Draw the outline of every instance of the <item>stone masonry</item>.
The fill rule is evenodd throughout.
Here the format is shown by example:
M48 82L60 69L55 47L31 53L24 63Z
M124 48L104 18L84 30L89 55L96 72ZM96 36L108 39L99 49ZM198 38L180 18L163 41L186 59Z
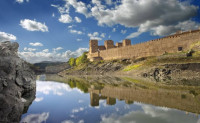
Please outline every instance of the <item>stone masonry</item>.
M104 46L98 46L98 40L90 40L89 50L88 57L90 61L101 60L105 60L124 59L134 59L144 57L154 56L158 56L163 54L167 52L168 53L173 53L182 51L186 51L190 49L191 44L200 41L200 29L196 30L191 30L186 32L178 31L176 34L172 35L162 38L141 43L133 45L131 45L131 40L127 39L123 40L123 42L121 43L116 43L116 45L113 44L115 43L111 40L107 40L104 42Z

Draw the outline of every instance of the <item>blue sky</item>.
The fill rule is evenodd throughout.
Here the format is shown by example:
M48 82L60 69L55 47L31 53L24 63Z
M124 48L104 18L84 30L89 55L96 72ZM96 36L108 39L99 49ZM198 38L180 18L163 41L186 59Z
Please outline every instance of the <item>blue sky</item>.
M99 44L103 44L104 40L112 39L115 43L127 38L132 40L132 44L142 42L172 34L179 30L183 30L198 29L200 26L200 12L199 8L200 2L199 0L0 0L0 41L7 41L5 40L17 41L20 45L19 56L32 63L43 61L66 61L71 57L76 57L89 49L89 39L99 39Z

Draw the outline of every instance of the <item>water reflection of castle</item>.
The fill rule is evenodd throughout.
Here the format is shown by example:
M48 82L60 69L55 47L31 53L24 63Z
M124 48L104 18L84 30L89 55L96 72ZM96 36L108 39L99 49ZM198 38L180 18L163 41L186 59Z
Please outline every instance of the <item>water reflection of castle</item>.
M91 106L99 106L99 101L101 100L105 100L106 98L106 104L109 105L115 105L116 103L116 98L110 97L109 97L102 95L101 96L101 92L100 94L101 90L90 90L90 102ZM127 100L125 100L125 103L128 104L133 104L133 101ZM122 100L124 99L120 99L118 100ZM97 92L98 91L100 92Z
M106 100L107 105L115 105L116 103L116 99L121 100L125 100L126 105L127 104L132 104L135 102L133 101L140 102L150 104L163 107L174 108L190 112L198 113L199 115L200 111L200 106L199 99L200 101L200 96L193 97L195 96L185 91L177 90L175 91L163 89L146 89L135 87L129 87L131 88L123 87L104 86L104 87L100 89L96 89L93 87L89 88L88 90L90 94L90 102L91 106L99 106L99 101L102 100Z

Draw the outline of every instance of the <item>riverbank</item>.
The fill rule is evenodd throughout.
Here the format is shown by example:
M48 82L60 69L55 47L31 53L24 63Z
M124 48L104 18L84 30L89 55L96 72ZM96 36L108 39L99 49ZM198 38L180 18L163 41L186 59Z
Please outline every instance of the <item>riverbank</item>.
M104 61L89 62L83 63L77 66L74 66L59 73L57 74L61 76L76 75L121 75L126 76L141 77L145 77L154 79L157 81L177 80L179 79L183 80L184 79L200 79L200 55L199 51L193 52L195 51L191 51L187 52L181 52L170 54L167 53L157 57L150 57L135 59L124 59L120 60Z

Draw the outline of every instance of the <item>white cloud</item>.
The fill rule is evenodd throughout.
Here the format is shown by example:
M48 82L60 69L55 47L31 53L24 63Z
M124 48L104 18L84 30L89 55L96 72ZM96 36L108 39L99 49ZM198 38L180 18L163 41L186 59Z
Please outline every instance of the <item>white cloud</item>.
M83 40L78 38L77 41L81 41Z
M75 123L73 121L69 120L65 120L65 121L60 122L62 123Z
M60 21L58 22L65 23L71 23L72 21L72 19L70 15L69 14L69 5L65 5L64 7L61 7L57 5L53 5L53 4L50 6L57 8L60 14L61 14L58 20Z
M60 16L59 21L63 23L71 23L72 22L72 18L67 14L64 14Z
M138 36L143 32L134 32L130 34L126 37L128 39L133 38Z
M113 4L112 0L105 0L106 4L111 5Z
M48 51L49 53L49 49L44 49L43 52L47 53Z
M46 23L43 24L39 22L38 22L35 20L23 19L25 20L20 20L20 25L25 29L29 31L37 31L48 32L48 27L44 24Z
M165 26L162 25L149 29L154 31L151 33L154 35L158 35L163 36L168 35L176 31L181 30L186 31L184 30L198 29L198 28L200 25L200 23L197 23L193 21L189 20L188 21L180 22L176 25L174 27L173 25Z
M56 14L52 13L52 17L55 17L55 15Z
M92 39L101 40L103 39L100 37L98 32L93 32L95 33L88 33L88 37L92 40Z
M21 122L25 122L28 123L32 122L39 123L46 122L46 120L47 120L49 116L49 112L44 112L40 114L32 114L28 115L21 120Z
M69 12L70 6L72 6L78 14L79 13L80 13L86 16L86 17L90 17L91 15L88 11L87 5L83 2L81 1L78 2L77 0L65 0L65 5L61 7L62 6L57 5L53 5L52 3L51 7L52 6L58 9L58 10L62 17L63 14L68 14L69 16Z
M16 0L16 2L21 3L25 2L23 1L25 0Z
M74 18L77 23L81 23L82 21L80 18L76 17Z
M104 39L106 34L105 33L101 33L100 37L101 35L102 39L103 37Z
M64 52L60 53L59 53L54 50L51 52L47 51L49 50L34 52L26 50L22 51L23 52L18 52L19 56L25 60L31 63L37 63L43 61L60 61L64 62L68 61L69 58L73 57L77 57L81 55L83 54L81 53L88 51L88 49L86 48L80 48L75 51L72 51L68 50Z
M68 28L70 29L74 26L72 25L68 26Z
M151 28L147 25L141 25L141 26L137 32L134 32L128 35L126 38L133 38L138 36L147 30L151 30L152 31L151 34L153 35L157 35L162 36L169 35L175 32L180 30L184 31L198 29L198 28L200 25L200 23L197 23L193 21L189 20L181 22L177 23L179 24L173 25L169 25L167 26L161 25L154 27Z
M16 0L17 3L23 3L24 1L29 2L29 0Z
M79 34L80 35L84 33L81 31L70 29L70 33L72 33Z
M81 1L78 2L77 0L67 0L65 6L73 6L76 11L77 12L83 14L87 17L91 16L90 15L88 12L88 9L86 5L84 5L86 4Z
M58 5L51 4L51 6L57 8L60 14L70 13L69 12L69 6L61 7Z
M65 121L60 122L62 123L75 123L73 121L69 120L65 120ZM84 123L84 120L80 120L76 123Z
M53 48L54 51L58 51L64 49L61 47L56 47L58 48Z
M68 10L72 6L76 11L77 12L82 14L86 16L87 17L93 17L97 20L99 25L106 25L111 26L119 24L125 27L138 28L138 31L134 33L130 34L126 37L134 38L132 37L137 36L142 33L150 31L151 34L156 35L167 35L177 31L177 30L181 28L177 28L178 24L181 23L188 21L193 17L197 15L199 7L191 4L190 5L189 1L169 0L123 0L115 2L111 0L104 0L107 5L115 4L116 5L112 7L104 5L103 5L101 0L92 0L92 2L87 5L85 3L81 2L77 2L77 0L66 0L66 2L64 8ZM188 28L191 29L196 28L196 26L200 24L197 22L192 21L193 25ZM164 29L168 29L165 32Z
M29 43L29 45L34 46L43 46L43 44L39 42L35 42L37 43Z
M114 28L113 27L112 32L116 32L116 28Z
M24 50L25 51L27 51L32 52L38 50L34 48L29 48L25 47Z
M186 20L195 15L197 11L197 7L187 4L183 2L180 2L176 0L164 0L166 1L160 0L138 0L140 1L134 0L122 0L120 4L113 9L109 9L101 6L103 5L98 5L98 4L92 8L92 12L94 17L98 20L99 24L104 24L108 25L119 24L123 25L127 27L136 27L141 25L142 24L146 23L157 24L155 25L162 24L167 24L174 23L174 22ZM109 17L110 19L107 18Z
M126 30L121 30L121 33L124 34L128 31Z
M3 41L13 41L17 40L16 36L15 36L12 34L7 33L3 32L0 32L0 42Z

